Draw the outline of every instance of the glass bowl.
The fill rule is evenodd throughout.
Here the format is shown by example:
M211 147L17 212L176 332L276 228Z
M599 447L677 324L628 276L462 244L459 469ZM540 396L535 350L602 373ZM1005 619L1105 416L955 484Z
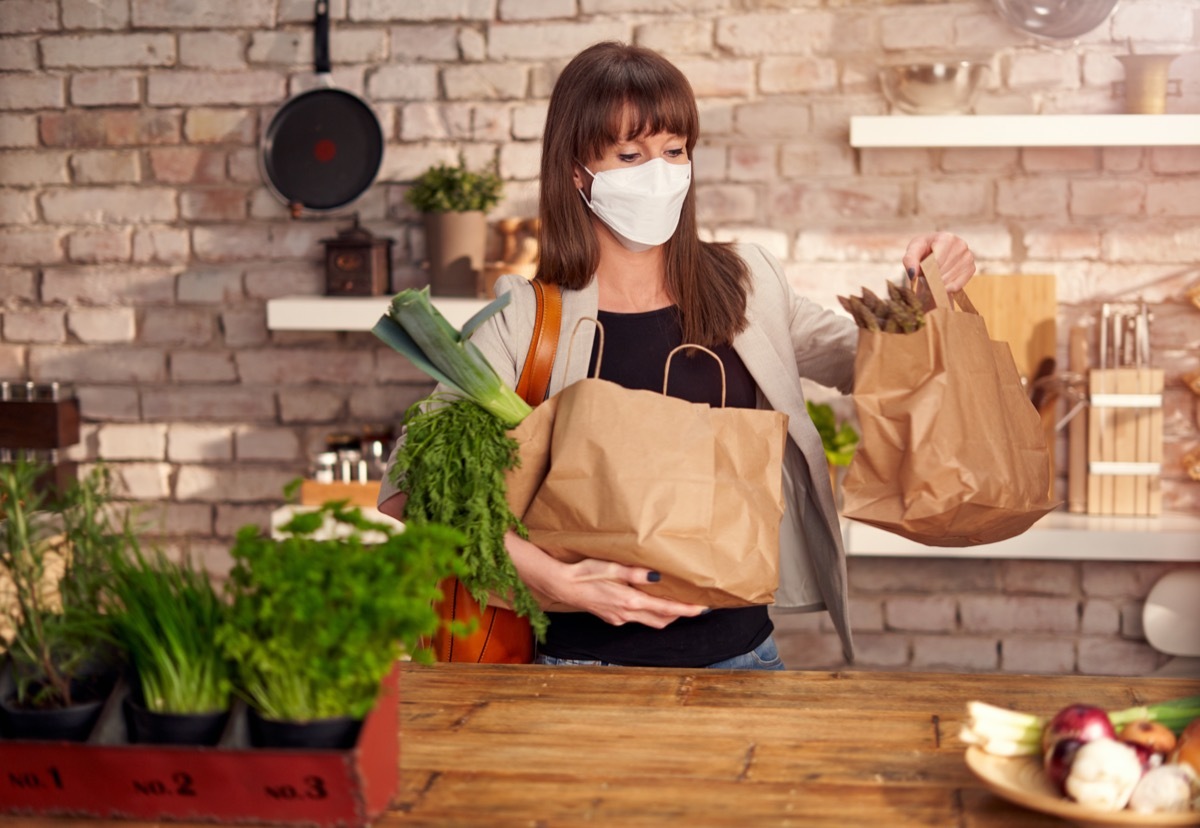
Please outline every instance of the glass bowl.
M1098 27L1106 20L1116 7L1118 0L993 0L994 5L1002 17L1011 25L1030 34L1049 39L1074 39Z
M885 96L894 107L908 114L942 114L968 111L973 105L990 68L986 63L967 59L906 63L888 66L880 70L879 78Z

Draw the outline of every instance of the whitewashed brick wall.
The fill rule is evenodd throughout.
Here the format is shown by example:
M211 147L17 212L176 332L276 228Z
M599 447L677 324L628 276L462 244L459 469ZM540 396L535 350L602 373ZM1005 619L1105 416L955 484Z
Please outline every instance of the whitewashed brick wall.
M1184 476L1179 458L1200 444L1197 403L1180 378L1200 365L1200 316L1182 297L1200 275L1200 146L1141 148L852 150L846 137L850 115L888 113L875 74L882 63L937 54L989 56L993 71L976 111L983 113L1116 112L1123 106L1111 87L1124 76L1115 56L1128 50L1188 52L1171 66L1183 94L1169 101L1170 112L1200 112L1200 7L1192 0L1124 0L1106 23L1072 43L1037 42L1006 24L984 0L333 0L333 83L370 99L384 127L388 147L377 184L344 215L293 220L260 179L258 142L276 106L312 84L312 0L107 0L0 0L0 378L74 383L87 421L74 459L111 462L160 527L167 548L225 572L230 539L242 523L262 523L329 432L392 422L429 387L417 371L365 333L270 332L263 307L268 298L323 291L321 244L357 214L372 231L395 238L395 289L422 284L423 238L403 191L426 166L464 154L472 166L496 163L508 186L494 217L533 215L545 105L557 71L580 49L603 38L635 42L663 51L687 73L699 98L704 136L696 154L700 221L706 238L758 241L784 261L795 287L823 303L894 275L904 245L913 232L949 228L970 240L984 272L1054 272L1059 279L1060 334L1107 298L1145 296L1155 307L1154 347L1167 374L1164 494L1168 508L1200 515L1200 484ZM1141 601L1164 565L1129 563L858 559L850 561L852 608L863 667L1136 674L1159 663L1139 628ZM820 616L780 616L781 643L794 666L839 666L836 638Z

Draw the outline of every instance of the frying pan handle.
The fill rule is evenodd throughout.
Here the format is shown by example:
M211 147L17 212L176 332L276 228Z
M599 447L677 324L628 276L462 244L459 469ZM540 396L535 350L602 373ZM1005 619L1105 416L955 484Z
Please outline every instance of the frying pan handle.
M328 0L316 0L314 31L314 61L316 74L330 74L331 66L329 46L329 32L330 28Z

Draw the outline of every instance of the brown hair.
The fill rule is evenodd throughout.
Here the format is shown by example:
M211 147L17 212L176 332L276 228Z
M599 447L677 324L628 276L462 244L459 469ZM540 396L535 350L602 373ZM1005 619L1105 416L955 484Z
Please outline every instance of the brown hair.
M571 179L576 162L598 158L619 140L667 132L685 136L687 154L691 159L698 136L699 118L692 88L680 70L656 52L644 48L606 41L585 49L566 66L556 82L549 103L541 163L539 279L577 290L589 284L599 264L599 248L588 209ZM685 341L705 345L729 344L744 327L749 275L745 264L729 245L702 242L697 235L694 185L686 197L676 231L664 246L667 291L679 307ZM619 135L626 110L633 119L630 135Z

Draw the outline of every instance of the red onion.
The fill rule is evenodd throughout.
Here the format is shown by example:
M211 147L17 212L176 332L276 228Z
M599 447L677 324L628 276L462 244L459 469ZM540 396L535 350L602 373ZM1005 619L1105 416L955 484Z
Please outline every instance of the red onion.
M1076 738L1066 737L1058 740L1049 751L1044 754L1044 768L1047 778L1060 794L1066 795L1065 783L1068 776L1076 753L1084 742Z
M1099 707L1077 703L1064 708L1057 713L1044 728L1042 742L1044 756L1048 754L1059 740L1066 738L1073 738L1085 743L1100 738L1115 739L1115 731L1105 710Z

